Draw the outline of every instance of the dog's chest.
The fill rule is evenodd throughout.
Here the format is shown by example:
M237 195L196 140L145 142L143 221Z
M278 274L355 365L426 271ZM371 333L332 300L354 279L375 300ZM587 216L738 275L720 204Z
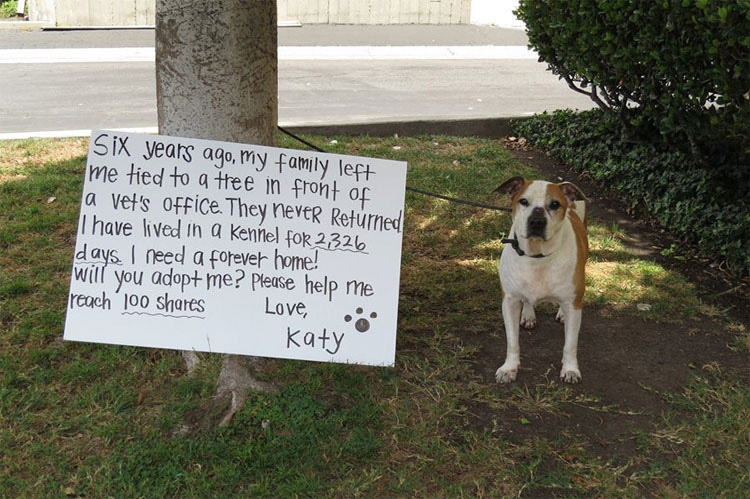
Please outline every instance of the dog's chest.
M557 302L571 299L575 292L573 275L575 270L575 262L570 258L552 260L548 262L515 260L515 262L501 261L500 274L503 289L505 293L509 293L532 303L551 301Z

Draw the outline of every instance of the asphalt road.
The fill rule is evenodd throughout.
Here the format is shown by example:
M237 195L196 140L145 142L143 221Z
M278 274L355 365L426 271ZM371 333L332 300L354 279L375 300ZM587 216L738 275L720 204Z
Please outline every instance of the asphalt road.
M379 26L357 25L308 25L298 28L278 28L278 42L280 46L393 45L411 46L438 45L527 45L527 38L524 31L494 27L466 25L383 25ZM154 29L126 30L97 30L43 31L39 29L25 29L21 26L0 22L0 49L36 48L131 47L154 47Z
M407 27L309 27L303 28L281 28L279 45L285 48L321 46L319 60L279 60L279 120L283 126L477 118L520 117L543 111L569 107L583 109L591 107L590 100L571 91L532 57L504 58L502 50L494 59L484 59L479 46L522 48L526 44L524 32L496 28L415 26ZM0 138L9 133L25 133L32 136L40 132L94 129L156 127L154 64L149 61L26 64L19 60L0 64L0 86L5 97L0 116ZM153 31L33 32L0 29L0 56L11 49L153 47ZM455 59L423 60L406 50L404 59L369 60L356 51L366 45L378 47L397 46L467 46L475 50ZM325 60L326 46L352 46L355 54L345 60Z

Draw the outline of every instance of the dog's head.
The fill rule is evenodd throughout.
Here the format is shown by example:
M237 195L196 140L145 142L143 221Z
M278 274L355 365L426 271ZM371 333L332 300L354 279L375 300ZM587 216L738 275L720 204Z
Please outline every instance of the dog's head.
M577 200L586 200L585 196L579 188L570 182L565 182L556 184L544 181L530 181L517 176L508 180L494 191L510 195L512 199L512 209L513 223L519 236L541 242L551 240L557 233L566 217L569 206Z

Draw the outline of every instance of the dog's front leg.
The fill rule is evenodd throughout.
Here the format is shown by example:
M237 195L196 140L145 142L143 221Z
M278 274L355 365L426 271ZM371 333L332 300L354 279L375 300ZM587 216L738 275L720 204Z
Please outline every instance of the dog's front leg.
M567 383L576 383L581 380L581 376L577 359L577 351L578 339L582 315L582 310L574 308L573 304L561 304L565 320L564 324L565 338L562 361L562 369L560 374L560 378Z
M522 307L522 301L511 297L505 296L502 305L502 310L506 333L507 349L505 362L496 372L496 381L499 383L508 383L516 379L518 368L520 364L520 353L519 336L520 318Z

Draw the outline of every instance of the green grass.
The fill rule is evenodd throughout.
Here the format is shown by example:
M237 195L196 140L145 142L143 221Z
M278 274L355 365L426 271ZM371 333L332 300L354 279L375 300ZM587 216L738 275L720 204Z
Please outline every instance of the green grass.
M747 451L750 447L750 394L746 380L727 378L719 366L711 365L704 368L701 373L680 393L664 395L676 413L692 413L692 417L686 421L675 418L673 414L667 414L664 428L641 436L641 449L645 452L663 458L654 460L651 464L653 473L660 478L660 487L666 496L711 496L720 491L722 497L745 497L750 483L750 456ZM666 457L673 458L672 462L663 462Z
M679 274L668 270L653 261L637 257L628 252L623 242L626 236L617 225L606 226L595 222L589 226L590 258L586 268L587 292L585 303L592 305L605 305L618 310L625 310L637 313L652 320L663 321L681 320L693 317L704 307L698 299L692 285ZM637 308L639 304L650 306L646 311Z
M562 417L571 406L583 406L602 413L625 411L593 394L557 383L554 371L543 384L519 384L504 392L480 375L482 341L503 342L496 265L509 215L461 206L409 193L407 199L396 368L388 369L276 360L266 361L263 374L284 386L277 394L253 394L230 426L200 437L175 437L172 432L187 414L210 396L221 363L218 356L205 355L197 374L187 376L177 351L61 342L87 141L83 140L0 142L0 467L0 496L33 497L76 495L91 497L358 496L493 496L556 495L637 497L643 494L740 497L749 484L747 459L750 392L738 374L712 367L697 368L694 378L683 390L661 394L670 405L665 415L652 414L648 425L631 435L639 444L638 457L598 456L589 434L558 433L515 440L498 427L510 413L514 424L533 427L546 418ZM409 161L409 185L454 196L500 204L506 200L490 191L511 175L539 175L511 157L498 141L445 137L375 139L338 137L335 146L322 136L309 138L331 151ZM695 290L681 275L627 252L622 229L593 222L590 235L592 256L588 271L586 306L636 318L672 322L679 327L706 311ZM742 324L723 324L716 339L747 356L750 351L750 336ZM650 303L649 312L637 310L637 303ZM489 414L478 414L478 406L488 408ZM284 137L282 146L297 147Z

